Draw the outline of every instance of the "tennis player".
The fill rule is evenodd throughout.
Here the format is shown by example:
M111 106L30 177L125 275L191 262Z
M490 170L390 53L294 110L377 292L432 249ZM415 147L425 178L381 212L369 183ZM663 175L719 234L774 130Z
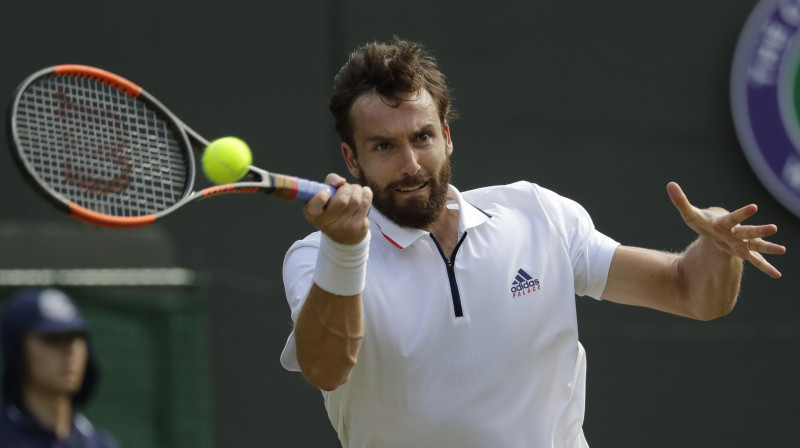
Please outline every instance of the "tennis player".
M744 259L774 278L781 275L761 254L784 254L785 248L762 239L778 231L774 225L749 226L740 224L757 212L754 204L731 212L718 208L699 209L691 205L677 183L667 185L668 195L688 226L700 235L681 255L623 246L597 231L582 206L534 183L522 182L461 192L450 184L450 157L454 148L449 122L454 117L445 80L433 57L419 44L396 39L389 43L371 43L355 50L336 77L331 106L348 170L362 185L353 185L333 173L325 181L339 189L333 196L323 191L305 205L305 218L320 230L290 246L282 271L294 325L281 357L285 369L300 371L310 383L322 390L327 413L344 447L588 447L583 431L586 371L585 353L578 339L575 294L646 307L705 321L728 314L737 300Z

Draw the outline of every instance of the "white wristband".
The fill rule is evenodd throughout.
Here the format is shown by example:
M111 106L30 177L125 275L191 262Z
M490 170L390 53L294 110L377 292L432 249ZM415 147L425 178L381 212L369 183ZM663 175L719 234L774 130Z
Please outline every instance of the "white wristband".
M359 243L352 245L337 243L322 232L313 279L314 283L322 289L330 293L341 296L351 296L361 293L365 286L367 262L369 251L370 234L368 230L366 237Z

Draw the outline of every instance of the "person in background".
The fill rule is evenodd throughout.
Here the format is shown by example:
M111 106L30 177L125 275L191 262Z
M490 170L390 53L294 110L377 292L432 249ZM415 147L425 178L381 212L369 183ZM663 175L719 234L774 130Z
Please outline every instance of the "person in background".
M15 294L5 308L1 321L3 380L3 405L0 414L0 448L117 448L119 445L115 438L105 431L95 427L78 409L87 404L97 384L98 371L88 340L88 325L68 296L58 289L24 289Z

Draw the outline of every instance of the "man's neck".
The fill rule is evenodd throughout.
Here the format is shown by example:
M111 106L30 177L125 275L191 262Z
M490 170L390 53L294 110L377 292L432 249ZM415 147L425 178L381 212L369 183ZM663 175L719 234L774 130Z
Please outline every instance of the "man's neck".
M445 207L438 219L423 229L433 234L439 243L446 257L450 259L455 248L458 242L459 215L460 211L457 209L452 209Z
M72 424L72 406L71 395L41 391L28 387L23 390L23 401L27 410L39 423L44 428L53 431L59 440L66 440L69 436Z

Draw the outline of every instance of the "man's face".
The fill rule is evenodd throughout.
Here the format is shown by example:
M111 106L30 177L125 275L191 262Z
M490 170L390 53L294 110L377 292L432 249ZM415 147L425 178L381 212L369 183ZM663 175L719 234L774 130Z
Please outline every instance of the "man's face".
M24 346L26 358L26 386L45 393L73 395L79 390L82 384L88 359L88 345L83 334L72 332L45 334L31 333L27 334L24 340Z
M436 105L427 91L410 93L399 97L404 100L396 107L389 106L378 94L366 93L355 100L350 113L353 126L353 138L356 148L343 143L342 150L350 172L373 191L373 204L381 213L401 226L424 229L438 218L444 209L450 175L449 157L453 149L448 126L440 122Z

